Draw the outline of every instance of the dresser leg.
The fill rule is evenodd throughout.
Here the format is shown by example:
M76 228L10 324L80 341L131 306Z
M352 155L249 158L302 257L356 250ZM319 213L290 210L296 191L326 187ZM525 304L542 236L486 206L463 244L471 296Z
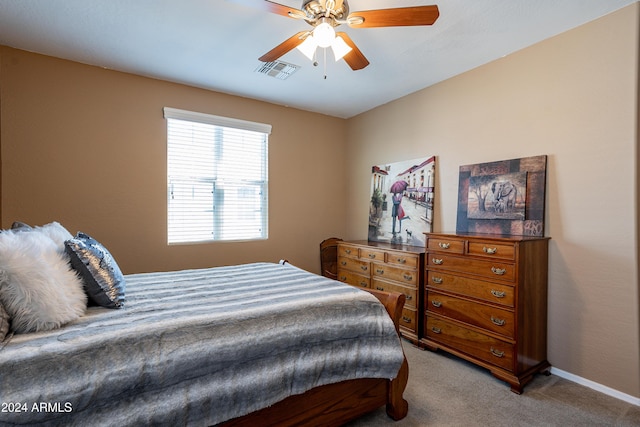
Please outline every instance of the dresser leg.
M511 391L514 393L519 395L522 394L523 385L521 384L511 384Z
M522 394L524 386L530 382L536 374L540 373L546 375L550 375L550 365L547 361L543 361L538 365L525 373L518 376L514 376L509 374L505 374L503 371L491 370L491 374L495 377L509 384L512 392L519 395Z
M423 349L435 352L439 349L439 347L431 345L430 344L423 341L420 341L420 345Z

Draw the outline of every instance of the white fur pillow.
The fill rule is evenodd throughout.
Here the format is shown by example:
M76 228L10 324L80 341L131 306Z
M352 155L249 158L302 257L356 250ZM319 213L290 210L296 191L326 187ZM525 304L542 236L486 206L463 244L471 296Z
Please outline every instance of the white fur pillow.
M79 317L85 312L87 300L81 280L70 267L68 258L56 243L42 229L24 232L3 231L0 235L0 299L11 319L12 329L17 333L23 333L55 329Z

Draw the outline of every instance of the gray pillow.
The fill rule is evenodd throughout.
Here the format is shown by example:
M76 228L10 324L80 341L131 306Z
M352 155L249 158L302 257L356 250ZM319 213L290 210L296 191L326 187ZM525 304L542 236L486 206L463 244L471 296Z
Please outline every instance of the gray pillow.
M0 302L0 342L2 342L5 338L9 332L10 328L10 318L8 313L5 309L1 301Z
M11 230L18 231L25 231L32 230L32 227L29 225L25 223L18 221L14 221L11 227Z
M76 237L65 241L65 250L69 255L72 266L78 273L82 277L87 295L92 302L101 306L109 308L122 308L125 301L125 279L119 267L110 252L100 243L85 233L78 232Z

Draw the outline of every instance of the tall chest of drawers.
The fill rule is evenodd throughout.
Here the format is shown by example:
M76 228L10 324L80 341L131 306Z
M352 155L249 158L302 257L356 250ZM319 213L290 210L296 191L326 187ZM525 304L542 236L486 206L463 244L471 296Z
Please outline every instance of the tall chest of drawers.
M450 234L426 233L424 320L424 333L420 340L421 344L432 350L441 349L488 369L496 377L509 383L513 392L520 394L525 384L538 372L548 372L550 365L546 359L547 343L547 306L548 238L517 236L499 236L480 234Z
M421 316L417 315L422 303L422 295L424 267L424 248L379 242L357 241L344 241L338 243L338 280L346 283L355 286L405 294L406 300L400 323L400 331L404 337L417 345L421 331Z

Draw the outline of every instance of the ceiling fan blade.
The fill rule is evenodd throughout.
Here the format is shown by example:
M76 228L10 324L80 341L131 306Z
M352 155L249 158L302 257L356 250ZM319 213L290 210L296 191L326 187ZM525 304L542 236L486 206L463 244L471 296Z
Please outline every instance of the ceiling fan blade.
M345 32L337 32L335 36L339 36L353 49L342 58L347 62L347 64L354 70L359 70L364 68L369 65L369 62L355 44Z
M295 48L303 42L305 38L305 35L309 33L309 31L302 31L299 32L260 57L259 60L263 62L271 62L276 60L291 50Z
M227 0L231 2L244 5L260 10L284 16L298 19L306 17L306 14L302 11L298 9L289 7L284 5L267 0L260 1L256 0Z
M353 28L368 28L398 26L410 26L431 25L436 21L439 16L439 10L437 5L431 5L429 6L420 6L399 8L374 10L354 12L349 15L347 19L348 25Z

